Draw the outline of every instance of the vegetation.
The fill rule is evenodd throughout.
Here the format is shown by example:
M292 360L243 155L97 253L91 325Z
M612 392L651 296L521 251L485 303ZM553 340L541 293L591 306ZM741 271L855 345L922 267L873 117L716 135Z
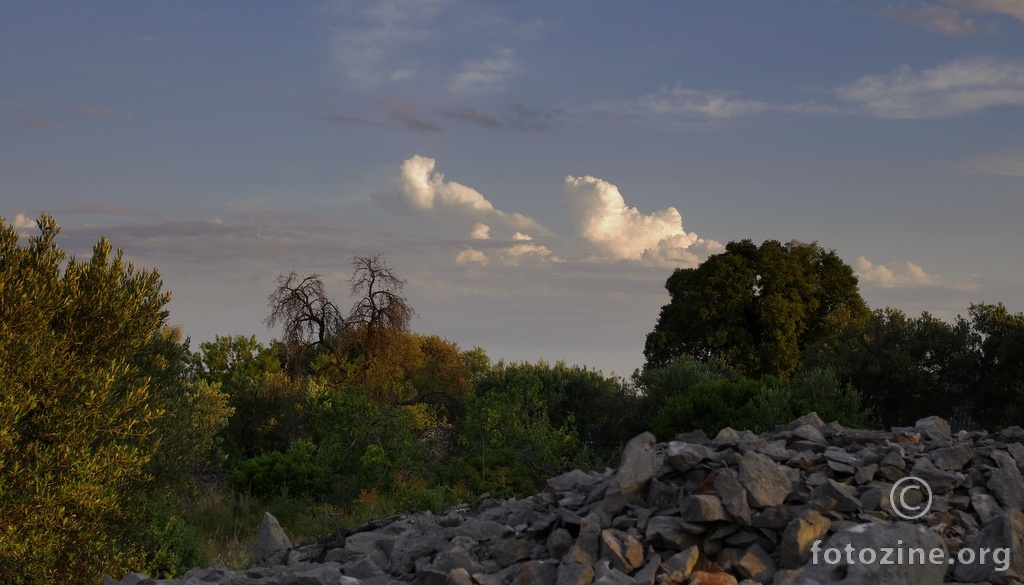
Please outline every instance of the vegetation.
M92 581L133 570L169 578L196 564L247 565L261 512L271 510L295 539L310 538L412 509L436 511L488 492L496 498L531 495L551 474L614 465L624 443L637 433L652 429L662 441L698 428L711 435L726 427L762 431L811 411L848 426L901 425L934 413L948 418L960 429L980 425L993 429L1021 422L1024 411L1024 313L1012 314L1000 304L973 304L968 316L947 324L926 313L913 319L894 309L867 310L850 267L815 244L737 241L695 269L676 270L666 282L670 297L646 343L647 364L627 381L564 363L492 363L481 348L464 349L440 337L411 331L415 313L403 294L404 283L380 256L352 258L351 308L344 312L318 275L281 275L270 293L268 325L281 328L282 338L265 346L254 337L219 336L192 349L181 328L167 326L166 294L155 271L138 271L102 238L88 261L64 258L53 219L43 215L39 235L23 240L6 222L0 230L0 582L16 585Z

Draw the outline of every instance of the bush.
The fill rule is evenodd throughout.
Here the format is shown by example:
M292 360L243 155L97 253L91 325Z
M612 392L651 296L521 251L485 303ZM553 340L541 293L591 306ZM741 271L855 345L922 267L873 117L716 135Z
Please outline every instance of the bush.
M156 272L138 271L104 238L95 246L90 260L67 259L55 242L59 229L53 219L43 215L38 222L40 233L21 246L17 232L3 221L0 227L0 462L0 582L10 585L101 581L104 571L112 573L143 565L144 558L137 527L144 525L154 486L145 472L160 444L159 423L166 407L139 370L148 344L164 322L169 294L160 292L161 282Z

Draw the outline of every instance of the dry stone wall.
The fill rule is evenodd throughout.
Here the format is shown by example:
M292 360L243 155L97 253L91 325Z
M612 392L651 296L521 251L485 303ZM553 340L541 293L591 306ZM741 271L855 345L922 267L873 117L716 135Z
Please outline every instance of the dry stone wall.
M193 569L181 579L157 581L135 573L116 581L108 577L104 585L383 585L405 583L472 585L653 585L813 585L820 584L875 585L963 583L1019 584L1024 576L1024 428L1012 427L996 433L953 432L941 418L925 418L912 427L878 431L855 430L823 422L813 413L762 435L724 428L714 439L694 432L660 444L648 432L628 442L619 469L602 472L571 471L549 480L545 491L530 498L500 503L487 498L442 517L417 513L372 530L294 548L271 516L265 517L257 547L262 561L248 570L232 571L217 567ZM886 549L940 551L940 562L882 563ZM893 485L910 475L925 481L933 492L929 502L923 489L893 491ZM929 512L910 522L897 515L903 503ZM990 550L986 563L976 555L984 547ZM858 552L869 549L876 554L875 562ZM824 562L830 548L834 563Z

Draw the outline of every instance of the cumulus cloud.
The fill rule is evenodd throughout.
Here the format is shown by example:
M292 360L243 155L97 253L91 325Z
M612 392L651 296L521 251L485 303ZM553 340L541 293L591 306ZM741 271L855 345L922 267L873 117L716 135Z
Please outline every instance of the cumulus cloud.
M882 15L892 20L905 23L918 28L951 36L969 36L986 27L980 27L973 19L962 16L958 10L923 3L920 8L912 9L901 9L891 8L883 12Z
M456 257L456 263L460 265L466 265L475 264L486 265L490 262L488 256L483 252L479 250L471 248L467 248L459 252Z
M489 226L485 224L481 223L476 223L471 234L471 238L476 239L481 239L485 240L490 238L489 234L490 230Z
M688 233L683 229L681 213L673 206L650 214L641 213L636 207L628 206L615 185L591 176L577 177L570 176L565 178L564 193L580 237L591 246L596 258L616 260L641 260L654 263L695 265L700 260L695 251L701 250L714 251L721 249L719 242L699 238L696 233Z
M908 66L903 66L884 76L866 76L835 91L839 99L859 105L867 112L882 118L925 118L955 116L994 106L1024 105L1024 63L990 58L972 60L960 60L941 65L935 68L916 72Z
M859 277L864 281L878 284L884 287L923 286L931 286L941 284L941 279L936 276L927 274L922 267L911 262L897 263L892 263L887 266L882 264L874 264L861 255L855 263L855 269Z
M18 230L32 229L37 227L34 219L30 219L23 213L16 214L12 224L15 229Z
M448 88L452 91L458 93L485 93L503 90L508 79L518 72L519 67L514 58L514 52L510 49L503 49L494 57L490 59L470 61L464 64L461 71L454 78Z
M501 211L477 190L447 179L435 170L436 160L417 155L403 162L401 170L402 200L405 206L468 235L456 257L456 262L461 265L496 263L510 265L555 263L576 260L591 263L633 262L648 266L695 266L708 255L725 249L717 241L700 237L683 229L681 214L674 206L648 215L627 204L616 186L591 176L566 178L563 189L574 231L571 235L557 236L526 215Z
M436 162L433 158L416 155L403 162L401 169L401 185L405 202L412 207L423 212L434 212L450 217L454 214L455 218L474 225L474 230L478 229L478 225L486 222L487 234L495 225L509 234L517 231L530 232L541 235L550 234L547 230L532 218L518 213L509 213L499 210L479 192L472 188L453 181L446 181L443 174L435 170Z
M543 245L534 242L532 237L526 234L516 232L512 238L515 243L506 247L501 250L501 254L502 260L505 264L514 266L524 262L546 263L547 262L562 262L562 259L555 255L552 250Z

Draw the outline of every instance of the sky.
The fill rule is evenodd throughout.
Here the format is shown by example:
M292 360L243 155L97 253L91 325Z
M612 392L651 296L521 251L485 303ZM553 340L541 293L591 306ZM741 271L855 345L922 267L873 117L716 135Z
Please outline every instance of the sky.
M1024 0L696 2L382 0L377 2L13 1L0 8L0 216L27 238L41 212L53 215L62 228L59 245L81 257L104 235L140 268L157 269L171 295L169 323L182 324L194 347L219 335L254 335L267 343L279 333L263 325L275 279L283 273L319 274L340 306L347 303L351 257L379 254L406 283L404 294L418 315L412 327L508 361L560 360L624 377L643 364L643 342L669 298L663 284L674 269L693 267L731 241L799 240L835 250L857 273L868 306L953 319L978 302L1002 302L1013 312L1024 310L1024 26Z

